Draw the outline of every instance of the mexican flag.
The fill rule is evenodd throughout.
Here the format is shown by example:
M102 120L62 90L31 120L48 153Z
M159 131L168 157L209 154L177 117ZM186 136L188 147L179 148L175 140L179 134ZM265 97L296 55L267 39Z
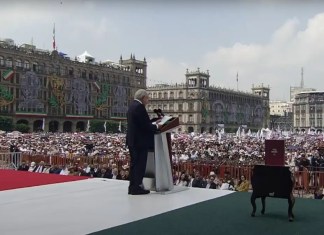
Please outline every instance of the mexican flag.
M8 69L8 70L3 72L2 75L2 76L4 80L9 80L13 78L14 76L14 71L12 69Z

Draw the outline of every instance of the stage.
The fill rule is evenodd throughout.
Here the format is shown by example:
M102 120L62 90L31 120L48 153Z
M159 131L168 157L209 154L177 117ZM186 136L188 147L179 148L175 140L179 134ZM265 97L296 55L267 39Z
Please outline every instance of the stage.
M96 178L90 179L24 188L2 191L0 193L1 216L0 225L1 231L6 232L0 234L38 234L42 235L47 234L86 234L128 223L160 214L165 212L197 203L231 193L227 191L212 191L192 189L180 192L162 195L154 192L148 195L127 195L128 181L115 180ZM42 174L32 173L28 174L37 174L38 177L42 177Z
M71 235L90 234L216 234L254 234L258 233L267 234L322 234L322 227L324 204L323 200L303 199L297 198L295 212L296 218L294 222L288 222L286 200L269 198L268 197L266 215L260 216L260 202L257 201L258 210L254 219L250 217L251 208L249 200L251 193L237 193L230 191L220 190L189 188L188 190L167 194L152 193L147 195L127 195L128 185L127 181L94 178L74 181L0 191L0 228L1 234L7 235L22 234L44 235L53 234Z

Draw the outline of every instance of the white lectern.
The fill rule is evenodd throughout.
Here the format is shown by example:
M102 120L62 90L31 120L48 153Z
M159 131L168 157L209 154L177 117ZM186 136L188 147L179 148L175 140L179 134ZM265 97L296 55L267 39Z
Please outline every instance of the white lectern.
M186 190L184 189L177 187L175 188L173 184L173 178L171 164L172 164L171 145L171 131L175 129L179 124L179 118L173 118L165 124L160 130L160 133L154 134L154 152L149 152L147 161L146 172L143 181L144 187L149 190L163 193Z

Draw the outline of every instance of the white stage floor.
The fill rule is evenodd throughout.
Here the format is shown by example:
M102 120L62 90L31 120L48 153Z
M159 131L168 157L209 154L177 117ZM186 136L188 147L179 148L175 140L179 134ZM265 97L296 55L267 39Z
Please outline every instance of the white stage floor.
M0 234L5 235L28 234L37 235L62 234L77 235L90 233L150 217L156 215L176 209L232 193L233 191L190 188L188 190L167 194L161 194L154 192L147 195L127 195L128 183L129 182L125 181L93 178L92 179L63 183L40 186L4 191L0 191Z

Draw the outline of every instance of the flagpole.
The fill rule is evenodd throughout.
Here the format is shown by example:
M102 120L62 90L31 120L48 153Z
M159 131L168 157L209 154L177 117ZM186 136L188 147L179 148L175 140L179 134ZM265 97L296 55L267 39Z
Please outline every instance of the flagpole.
M121 132L122 131L121 128L121 120L119 123L118 131Z
M88 120L87 125L86 131L89 132L90 130L90 120Z
M43 120L42 125L42 130L45 131L45 118L43 118L42 122Z
M53 49L54 51L56 46L55 35L55 24L54 22L53 33L53 43L52 47L53 45Z
M238 71L237 73L236 79L237 85L237 92L238 90Z

